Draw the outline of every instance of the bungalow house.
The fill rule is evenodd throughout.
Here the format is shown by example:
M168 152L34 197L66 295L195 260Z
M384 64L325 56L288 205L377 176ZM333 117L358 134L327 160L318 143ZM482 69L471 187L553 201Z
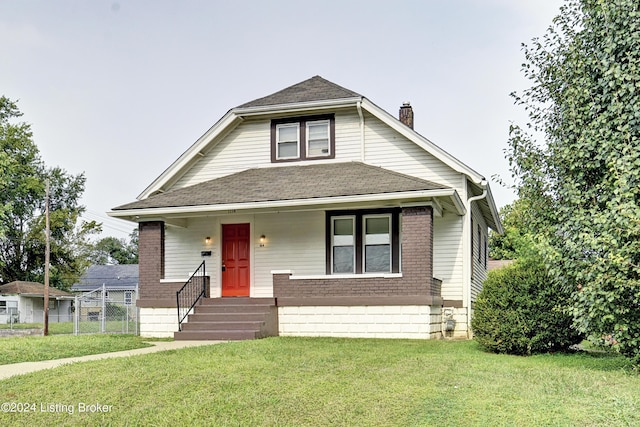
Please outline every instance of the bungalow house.
M44 296L45 292L44 285L36 282L19 281L15 281L0 286L0 322L5 323L13 322L16 323L42 323L44 319ZM49 322L67 322L72 321L73 317L72 307L73 295L67 292L51 287L49 289Z
M486 276L488 228L501 232L501 224L487 179L413 130L413 109L407 102L399 108L399 120L361 95L317 76L272 94L232 108L140 194L137 201L114 208L108 215L138 223L139 237L141 336L173 336L177 339L250 338L271 335L410 338L468 337L473 304ZM184 321L178 313L193 300L197 302ZM176 293L192 295L180 308ZM193 283L202 283L202 292L191 289Z

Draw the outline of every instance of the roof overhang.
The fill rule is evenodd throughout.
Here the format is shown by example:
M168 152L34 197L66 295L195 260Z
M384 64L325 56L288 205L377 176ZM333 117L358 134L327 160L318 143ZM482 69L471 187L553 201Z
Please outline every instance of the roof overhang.
M389 193L302 199L236 203L226 204L130 209L112 211L108 212L108 216L136 222L162 219L171 225L187 226L182 220L189 217L224 215L243 213L261 213L287 211L300 211L338 209L361 207L376 207L432 205L436 214L441 214L443 210L452 211L458 215L463 215L467 212L464 204L455 189L438 189L435 190L412 191Z

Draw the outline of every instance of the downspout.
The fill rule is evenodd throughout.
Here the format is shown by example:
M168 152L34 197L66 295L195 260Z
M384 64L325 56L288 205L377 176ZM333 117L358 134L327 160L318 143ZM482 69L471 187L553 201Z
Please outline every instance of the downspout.
M360 133L361 155L361 160L364 164L365 162L365 128L364 117L362 111L361 101L358 101L356 105L358 113L360 120Z
M466 208L469 215L467 219L468 228L470 231L467 237L467 241L471 242L475 231L471 229L471 223L472 213L471 204L476 201L484 199L487 195L488 184L485 178L481 180L480 185L483 190L481 195L471 197L467 200L467 204ZM469 283L468 291L466 294L466 299L465 304L467 308L466 318L467 316L467 337L471 338L471 294L473 277L471 273L474 261L473 256L470 256L468 265ZM470 252L467 250L465 256L469 258Z

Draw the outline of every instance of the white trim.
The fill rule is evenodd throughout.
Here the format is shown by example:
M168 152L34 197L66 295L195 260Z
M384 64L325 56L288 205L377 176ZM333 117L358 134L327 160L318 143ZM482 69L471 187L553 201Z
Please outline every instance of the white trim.
M332 155L331 150L331 133L330 120L326 119L320 120L313 120L305 122L305 147L306 151L305 156L307 158L319 158L328 157ZM310 144L311 138L309 129L310 125L318 125L323 123L326 127L327 152L317 155L310 155Z
M328 279L353 279L376 278L402 278L404 274L400 273L363 273L361 274L343 274L321 275L308 275L290 276L290 280L305 280Z
M278 123L275 127L276 136L275 137L275 150L276 160L281 160L300 159L300 143L301 145L300 136L300 124L301 123L297 122ZM279 130L283 128L295 128L296 132L296 140L295 138L296 146L296 152L295 156L290 156L284 157L279 155L280 151L279 149L281 143L290 143L294 141L280 141L280 134Z

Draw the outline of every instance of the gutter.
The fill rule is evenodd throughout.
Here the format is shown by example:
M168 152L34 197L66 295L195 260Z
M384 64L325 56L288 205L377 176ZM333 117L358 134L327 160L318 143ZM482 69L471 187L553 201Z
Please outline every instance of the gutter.
M466 272L469 278L468 282L469 286L465 296L465 304L467 308L466 318L467 316L467 337L471 339L471 288L473 278L471 274L473 261L473 257L469 255L472 251L466 250L464 255L468 260ZM469 215L466 221L466 227L469 231L465 239L466 242L471 242L471 237L475 231L471 229L472 207L472 203L486 198L488 193L488 182L483 178L480 183L480 185L483 190L481 195L470 197L466 203L466 210L469 214Z
M358 101L356 105L356 106L360 120L360 133L361 155L361 160L364 164L365 162L365 128L364 117L362 111L362 102Z

